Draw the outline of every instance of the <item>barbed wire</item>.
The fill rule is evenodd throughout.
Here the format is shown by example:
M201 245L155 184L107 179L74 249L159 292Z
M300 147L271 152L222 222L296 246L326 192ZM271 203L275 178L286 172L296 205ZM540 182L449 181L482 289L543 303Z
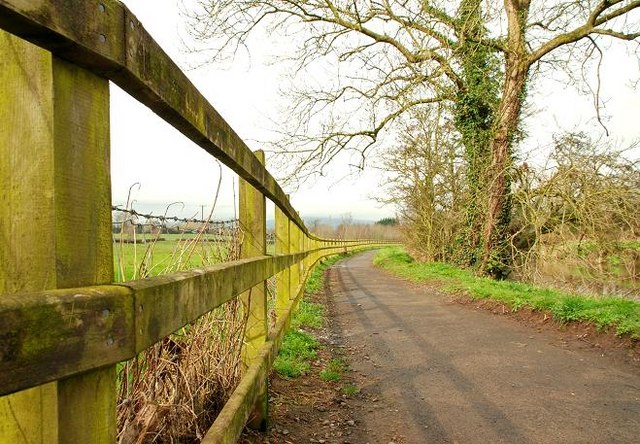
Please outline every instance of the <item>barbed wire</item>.
M165 221L192 223L197 223L206 226L216 226L220 229L226 229L233 233L237 233L240 228L239 223L239 219L217 220L204 220L193 218L180 218L176 216L159 216L151 214L142 213L132 209L128 209L117 206L112 206L112 211L128 214L137 217L142 217L148 220L155 219L162 222L162 227L167 229ZM127 219L120 221L116 221L112 220L112 225L121 226L128 223L131 227L137 228L152 227L158 227L158 224L146 222L147 223L140 223L131 219ZM266 242L269 244L275 244L275 234L271 232L266 234Z
M112 206L113 211L124 213L132 216L145 218L147 221L153 219L161 221L163 223L169 221L175 222L196 223L207 225L232 225L237 224L239 220L237 218L226 220L205 220L193 218L180 218L176 216L167 216L148 214L139 212L133 209L123 208L119 206ZM113 221L112 224L119 224L128 223L139 226L144 226L155 225L150 223L143 224L131 221L132 220L126 220L122 221Z

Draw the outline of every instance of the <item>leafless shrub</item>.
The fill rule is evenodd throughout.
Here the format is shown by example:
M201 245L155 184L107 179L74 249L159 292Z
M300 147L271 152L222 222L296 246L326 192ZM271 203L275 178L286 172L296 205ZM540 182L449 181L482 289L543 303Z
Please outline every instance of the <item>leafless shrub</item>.
M515 170L514 219L512 226L512 248L520 276L528 280L554 282L593 288L603 292L611 292L615 286L631 288L638 285L640 256L640 221L637 216L640 205L640 170L637 162L626 158L623 151L617 151L605 144L594 142L582 133L571 133L556 138L554 150L545 166L536 169L525 163Z
M386 184L386 196L379 200L396 204L400 211L402 232L407 246L416 258L427 261L447 261L452 259L455 252L453 247L459 235L464 217L463 199L465 190L464 185L464 173L459 144L452 135L451 124L442 118L438 112L417 115L415 120L407 125L396 149L388 153L384 158L384 167L395 174Z
M148 443L199 442L240 378L240 351L245 320L237 300L232 300L148 349L132 360L121 364L119 375L118 423L119 427L118 443ZM175 248L164 263L161 274L189 268L193 257L198 255L198 262L204 265L237 259L239 240L236 232L228 234L226 243L204 241L204 230L194 235L175 242ZM156 242L146 245L142 260L137 268L139 277L146 277L151 272L158 272L150 262Z
M203 437L239 380L240 374L239 354L244 324L238 305L238 301L234 300L204 316L199 320L151 347L132 360L123 363L119 373L120 386L118 407L119 443L172 443L199 442Z

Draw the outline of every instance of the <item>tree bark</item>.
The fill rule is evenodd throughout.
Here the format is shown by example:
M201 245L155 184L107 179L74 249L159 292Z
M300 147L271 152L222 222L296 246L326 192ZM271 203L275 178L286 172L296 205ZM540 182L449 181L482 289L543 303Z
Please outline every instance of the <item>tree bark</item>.
M508 227L511 215L511 209L509 203L510 188L509 171L512 159L512 146L513 138L517 130L522 106L525 96L527 78L530 65L528 52L525 45L525 28L530 4L529 0L504 0L508 21L508 39L505 66L505 81L501 98L497 113L493 136L490 147L492 156L489 176L487 213L485 219L483 235L483 256L481 266L481 272L503 279L509 272L508 241Z
M510 209L508 203L508 196L510 192L510 181L508 176L512 158L512 152L511 148L513 136L517 129L527 80L527 68L519 64L512 67L508 72L503 96L497 119L496 131L491 144L492 161L490 168L490 178L488 190L488 202L483 235L483 253L482 268L483 272L499 277L504 277L508 272L508 260L505 256L507 245L507 230L510 219Z

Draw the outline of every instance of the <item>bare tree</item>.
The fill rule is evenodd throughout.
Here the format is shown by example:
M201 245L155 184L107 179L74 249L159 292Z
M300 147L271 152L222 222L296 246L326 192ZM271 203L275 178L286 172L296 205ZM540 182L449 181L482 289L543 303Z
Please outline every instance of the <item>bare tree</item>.
M193 12L193 33L215 60L235 54L239 48L251 46L249 39L254 33L266 31L287 35L295 50L288 45L280 47L291 64L299 86L291 94L294 100L289 126L282 130L282 143L274 150L301 155L292 169L300 176L323 174L330 163L346 152L356 156L347 160L359 168L364 166L367 154L376 146L384 146L385 135L400 130L403 116L416 109L428 109L430 105L446 101L456 103L471 89L483 86L472 81L466 63L477 54L489 51L496 56L497 65L493 67L491 56L481 60L485 75L501 74L497 80L499 98L484 120L488 121L486 190L480 189L486 211L482 227L481 268L487 273L503 277L509 270L504 255L510 214L510 172L513 148L527 93L527 85L533 75L568 67L582 68L595 60L596 70L603 55L603 44L610 40L637 41L640 36L639 0L552 0L533 4L530 0L479 1L407 0L199 0L199 9ZM470 100L469 104L476 111L488 103ZM326 73L316 82L310 81L322 68ZM598 84L590 88L598 99Z
M401 136L397 147L384 155L384 168L395 173L385 185L385 196L380 198L383 202L396 204L400 212L402 233L413 256L422 260L456 262L460 260L461 250L458 245L460 234L464 231L465 204L469 199L469 189L465 186L466 172L461 144L451 129L452 123L443 116L444 112L441 110L427 115L418 114L412 123L407 125L406 130Z
M544 64L553 70L555 61L562 61L563 57L585 62L593 57L601 58L603 53L599 46L604 39L613 39L633 41L640 37L640 18L636 10L640 7L640 1L618 0L588 1L559 1L532 9L531 0L505 0L504 7L507 25L506 34L500 41L500 48L504 55L504 80L490 148L492 155L489 180L488 211L484 226L483 268L491 273L497 248L506 239L505 224L500 224L500 219L510 212L508 199L510 186L508 176L511 165L513 139L517 132L523 105L527 92L526 87L533 67L541 71Z
M282 142L272 148L291 159L292 154L299 154L297 163L287 162L298 178L325 173L326 166L342 152L347 151L355 155L350 161L358 168L364 166L366 155L384 136L385 130L393 128L403 114L412 109L445 100L453 101L464 82L451 63L456 39L454 9L447 11L443 0L439 6L430 6L425 2L398 3L359 1L216 0L199 2L201 9L194 11L192 28L197 39L203 42L213 60L223 59L250 45L250 35L261 32L288 36L288 45L280 45L280 53L291 66L294 85L286 94L294 102L282 131Z
M640 234L640 222L636 216L640 203L640 173L639 162L626 158L626 150L621 150L604 141L595 141L582 133L569 133L555 137L554 149L547 163L537 167L521 164L514 178L514 218L511 228L513 254L518 275L526 279L593 286L614 283L633 288L640 277L640 254L636 240Z

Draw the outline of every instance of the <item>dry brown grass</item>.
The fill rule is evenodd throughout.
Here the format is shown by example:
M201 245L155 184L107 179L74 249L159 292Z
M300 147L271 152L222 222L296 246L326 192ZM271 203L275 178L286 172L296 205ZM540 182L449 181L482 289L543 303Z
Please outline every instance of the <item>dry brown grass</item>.
M202 438L236 385L240 377L240 365L239 358L244 323L238 307L238 301L234 300L204 316L194 323L158 343L121 367L119 375L120 386L118 407L119 443L172 443L199 442Z
M246 321L240 304L237 300L233 300L207 314L151 347L133 359L119 365L118 380L119 385L117 409L118 425L118 443L188 443L200 441L237 384L241 376L240 350ZM231 226L222 238L228 239L225 243L205 241L204 226L202 231L175 242L173 250L162 259L162 270L150 265L149 258L153 256L156 241L139 246L140 253L121 255L116 262L122 270L131 269L135 278L143 278L151 274L164 274L190 268L195 263L206 265L237 259L242 236ZM120 246L116 249L116 254L125 250ZM128 260L136 263L123 265Z

